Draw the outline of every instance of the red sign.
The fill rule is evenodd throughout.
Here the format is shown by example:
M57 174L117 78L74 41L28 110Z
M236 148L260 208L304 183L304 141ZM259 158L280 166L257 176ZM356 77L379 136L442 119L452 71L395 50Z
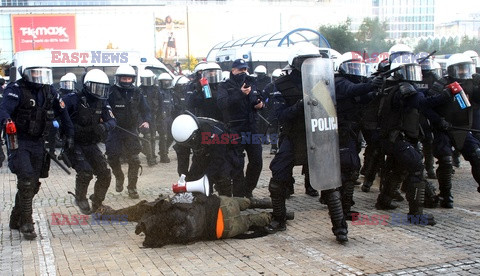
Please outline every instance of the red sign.
M14 52L29 50L54 49L76 49L75 15L12 15L12 29L14 44Z

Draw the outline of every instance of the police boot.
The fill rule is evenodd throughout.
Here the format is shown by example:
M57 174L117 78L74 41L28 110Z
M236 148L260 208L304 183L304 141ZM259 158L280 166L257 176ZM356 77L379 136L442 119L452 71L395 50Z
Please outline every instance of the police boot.
M452 165L457 168L461 167L460 166L460 157L461 153L457 150L455 150L453 151L452 160Z
M432 214L423 214L425 190L425 182L417 182L410 185L407 189L407 198L409 205L408 221L412 224L417 225L435 225L436 223Z
M437 195L436 194L436 190L435 185L434 185L430 182L425 180L425 185L426 183L425 190L425 198L424 207L427 208L436 208L438 205L439 200Z
M226 178L216 181L216 182L214 186L215 190L217 191L218 195L223 196L232 197L232 180L231 182L230 178Z
M250 200L249 210L250 209L256 209L254 208L262 209L266 209L273 208L273 206L271 198L263 198L261 199L252 197L248 199Z
M394 189L393 185L390 181L392 178L393 173L391 172L387 172L381 179L381 183L380 192L378 196L377 201L375 205L376 209L381 210L392 210L397 208L399 206L392 202L393 200L391 196L391 190Z
M138 159L138 155L130 157L128 165L128 184L127 188L129 197L133 199L138 199L139 195L137 191L137 185L138 177L140 166L140 160Z
M288 182L287 180L286 193L286 199L289 199L294 193L294 187L295 179L292 177Z
M270 181L269 186L270 196L272 200L272 204L273 210L272 215L273 219L265 228L266 231L271 234L280 231L286 231L286 212L285 197L287 181L279 181L272 178Z
M311 186L309 174L308 172L305 172L305 182L304 187L305 185L305 193L310 196L315 197L319 196L319 192Z
M379 161L380 155L380 151L376 148L372 149L371 150L372 146L367 146L364 156L364 163L362 167L363 172L360 173L364 176L364 180L363 184L361 188L363 192L369 192L371 187L373 184L377 172L377 168Z
M273 144L272 142L270 152L271 155L275 155L278 151L278 147L277 144Z
M340 243L344 243L348 241L348 237L347 236L348 232L348 228L347 224L345 220L344 213L342 207L341 196L339 191L335 190L328 191L327 200L327 204L332 224L332 231L336 237L336 240Z
M76 176L75 189L75 203L79 208L82 213L87 215L91 213L91 209L88 200L86 196L87 195L88 187L89 183L93 177L90 173L79 171Z
M91 212L93 213L98 211L98 208L102 206L102 203L105 199L106 194L108 190L111 180L111 173L110 169L106 169L98 174L97 177L94 188L94 193L89 197L92 201L92 205Z
M19 199L21 214L20 231L23 235L26 240L32 240L38 236L35 232L33 220L32 216L33 210L33 198L35 194L34 188L32 182L28 181L22 181L18 180L19 194Z
M435 174L434 167L434 158L432 150L432 144L430 143L425 143L423 148L424 160L424 164L427 175L427 178L432 179L437 179L436 172Z
M167 144L166 137L161 135L159 141L159 147L160 163L170 163L170 160L168 156L168 148Z
M366 193L370 191L371 186L373 186L373 181L365 180L362 185L361 189L363 192L367 192Z
M351 210L351 206L353 205L354 183L353 181L346 181L342 186L341 192L342 198L342 207L345 217L346 220L352 220L352 213L358 213L357 211Z
M327 193L325 191L321 191L320 194L319 202L324 205L328 204L327 203Z
M9 225L10 229L14 229L16 230L20 229L21 217L21 209L19 201L19 192L17 191L15 198L15 204L12 210L10 218Z
M121 192L123 191L124 179L124 174L122 170L120 160L118 159L115 160L109 159L108 162L112 170L113 175L115 176L116 184L116 190L117 192Z
M442 208L453 208L453 197L451 193L452 185L452 180L453 160L452 156L444 156L439 159L439 165L437 170L437 174L439 186L439 190L440 192L438 196L439 201Z
M392 183L392 185L391 196L394 201L401 202L405 200L400 191L401 186L403 182L401 181L401 177L400 179L395 179L396 181Z

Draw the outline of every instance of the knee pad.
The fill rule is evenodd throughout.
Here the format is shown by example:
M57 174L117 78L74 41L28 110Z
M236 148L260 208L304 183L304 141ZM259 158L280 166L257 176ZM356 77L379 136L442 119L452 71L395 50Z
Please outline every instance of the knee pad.
M443 156L439 158L438 157L438 162L439 164L450 165L450 167L453 163L453 157L451 156Z

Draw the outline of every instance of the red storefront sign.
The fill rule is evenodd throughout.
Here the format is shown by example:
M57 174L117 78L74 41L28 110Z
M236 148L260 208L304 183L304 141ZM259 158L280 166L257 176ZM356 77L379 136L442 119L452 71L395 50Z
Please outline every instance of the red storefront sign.
M75 15L12 15L12 29L14 44L14 52L29 50L52 49L76 49Z

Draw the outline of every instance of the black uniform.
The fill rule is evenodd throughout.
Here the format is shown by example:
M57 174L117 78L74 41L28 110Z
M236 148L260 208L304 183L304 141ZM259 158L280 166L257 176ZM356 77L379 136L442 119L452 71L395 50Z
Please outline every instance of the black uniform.
M76 173L75 193L76 201L83 213L88 214L92 211L95 212L104 200L111 181L111 173L106 159L102 152L96 144L106 139L107 132L113 130L116 124L112 111L106 100L98 99L90 95L85 90L80 93L73 93L66 96L64 100L74 125L75 131L74 141L75 145L74 149L68 152L68 156ZM92 201L92 209L90 210L86 196L89 184L94 174L97 178L94 189L94 193L89 197Z
M162 100L160 92L158 86L148 86L142 85L139 87L151 111L152 118L152 122L149 127L149 129L140 129L143 135L146 140L151 141L148 143L142 139L142 152L146 155L147 159L147 164L150 166L157 164L155 150L155 140L157 129L157 122L161 114L161 110Z

